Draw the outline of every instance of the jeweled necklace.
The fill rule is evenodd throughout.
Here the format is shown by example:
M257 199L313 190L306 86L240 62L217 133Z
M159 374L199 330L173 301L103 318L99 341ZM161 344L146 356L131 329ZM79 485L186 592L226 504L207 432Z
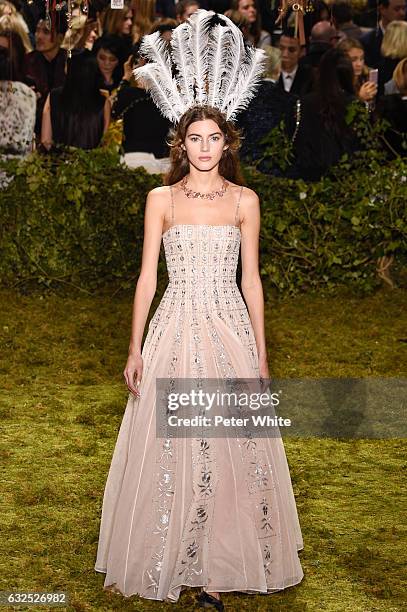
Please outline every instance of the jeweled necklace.
M187 175L182 180L180 186L183 191L188 198L201 198L213 200L216 197L223 197L226 191L228 185L228 181L222 176L222 185L221 189L210 192L205 193L194 191L186 186L187 184Z

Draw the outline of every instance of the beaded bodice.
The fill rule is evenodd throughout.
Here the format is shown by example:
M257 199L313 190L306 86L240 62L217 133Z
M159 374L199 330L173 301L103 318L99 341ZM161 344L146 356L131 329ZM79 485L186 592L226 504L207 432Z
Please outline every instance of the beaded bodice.
M179 307L199 309L231 309L237 300L242 300L236 282L236 273L238 261L240 244L240 230L237 226L231 225L177 224L170 227L163 235L163 240L169 279L169 283L164 296L171 299L173 308Z

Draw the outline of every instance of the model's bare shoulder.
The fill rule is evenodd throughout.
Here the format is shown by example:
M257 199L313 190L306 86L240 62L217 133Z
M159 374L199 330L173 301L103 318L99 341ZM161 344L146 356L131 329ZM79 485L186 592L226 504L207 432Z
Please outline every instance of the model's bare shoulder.
M168 199L169 196L170 198L170 187L168 186L162 186L154 188L148 192L147 196L149 200L160 201L158 200Z
M248 187L244 186L242 191L240 207L243 214L243 216L248 215L252 216L252 214L259 211L260 205L259 198L256 192Z
M256 192L248 187L244 186L243 188L242 195L242 201L243 199L248 203L253 202L251 203L255 204L259 202L259 198Z

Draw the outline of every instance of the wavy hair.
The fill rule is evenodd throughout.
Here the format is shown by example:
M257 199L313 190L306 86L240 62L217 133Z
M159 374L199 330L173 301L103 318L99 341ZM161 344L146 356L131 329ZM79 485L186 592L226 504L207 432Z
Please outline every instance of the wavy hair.
M240 131L231 121L227 121L225 115L219 110L213 107L207 105L193 106L184 113L176 127L171 130L169 143L170 149L170 160L171 164L168 172L164 177L164 185L172 185L176 183L189 173L189 162L186 151L181 146L185 141L188 128L193 122L211 119L217 124L220 130L225 135L225 143L229 145L227 149L223 151L222 156L219 162L219 174L227 180L236 184L244 185L245 183L241 170L238 153L241 143L241 135Z

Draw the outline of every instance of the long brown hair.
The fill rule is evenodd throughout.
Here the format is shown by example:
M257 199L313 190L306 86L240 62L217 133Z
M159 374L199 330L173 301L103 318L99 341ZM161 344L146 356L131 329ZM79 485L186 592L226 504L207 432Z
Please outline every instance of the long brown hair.
M252 38L252 42L256 48L261 36L262 26L261 16L257 0L254 0L254 4L256 9L256 21L248 25L248 30ZM230 7L233 12L239 12L239 6L241 0L232 0Z
M110 5L102 12L101 17L101 23L104 34L108 34L121 35L121 30L123 23L128 13L134 10L128 4L124 4L124 7L121 9L114 9L110 8Z
M181 118L175 129L171 130L169 143L170 149L170 157L171 165L169 171L164 177L164 185L171 185L176 183L189 173L189 163L186 152L181 146L185 141L188 128L193 122L211 119L217 124L220 130L225 135L225 144L229 145L223 153L219 163L219 174L227 180L239 185L244 185L245 183L241 170L238 152L240 145L240 130L234 126L232 122L226 120L225 115L219 110L213 107L206 105L192 106Z
M361 42L357 39L349 38L344 38L336 47L349 55L349 52L353 49L358 49L364 52L364 47ZM353 81L354 81L355 92L358 93L361 86L368 78L369 73L369 69L365 64L362 71L362 74L359 76L354 75Z

